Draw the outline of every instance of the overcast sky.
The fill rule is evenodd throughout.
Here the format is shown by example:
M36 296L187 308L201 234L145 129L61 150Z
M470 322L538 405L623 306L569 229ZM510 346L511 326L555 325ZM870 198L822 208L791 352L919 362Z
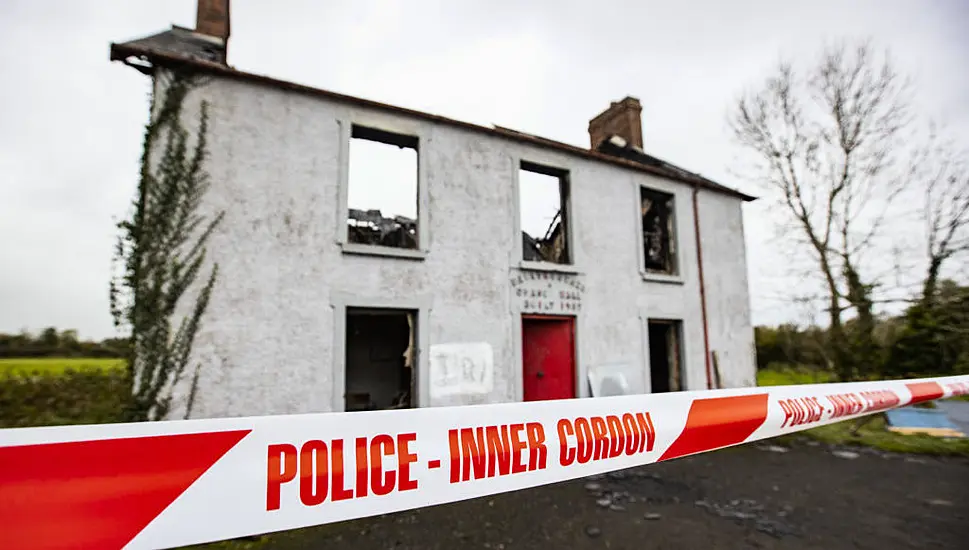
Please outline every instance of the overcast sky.
M916 78L919 107L925 115L943 117L950 125L969 129L969 4L963 1L775 2L637 2L383 1L233 1L229 63L240 69L486 125L496 124L588 147L587 121L614 101L630 94L641 99L646 151L744 191L760 193L729 172L736 158L725 127L725 110L744 86L759 83L781 55L803 58L815 54L827 39L868 38L894 52L899 68ZM0 199L0 331L37 330L48 325L78 329L82 337L101 338L114 334L108 307L107 287L117 217L125 215L135 188L143 127L147 114L148 78L109 59L109 42L135 38L176 25L194 27L195 0L1 0L0 9ZM782 297L795 282L779 262L765 201L744 207L754 323L777 323L799 315Z

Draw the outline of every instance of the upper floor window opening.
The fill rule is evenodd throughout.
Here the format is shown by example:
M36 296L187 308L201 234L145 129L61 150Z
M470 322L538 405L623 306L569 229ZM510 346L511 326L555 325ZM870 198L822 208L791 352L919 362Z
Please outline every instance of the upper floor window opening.
M569 265L573 262L570 246L570 226L568 216L569 194L570 194L568 172L560 169L552 168L521 160L518 177L519 197L519 220L522 233L523 261L530 261Z
M407 249L419 249L419 244L418 154L418 138L377 129L353 125L349 147L347 203L347 241L351 243Z
M644 266L645 272L652 274L678 275L678 268L675 226L675 203L673 195L644 187L640 187L640 205Z

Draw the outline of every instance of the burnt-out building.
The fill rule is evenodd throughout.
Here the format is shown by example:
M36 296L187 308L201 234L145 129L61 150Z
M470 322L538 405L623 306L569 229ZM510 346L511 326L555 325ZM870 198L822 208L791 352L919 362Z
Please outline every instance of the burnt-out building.
M228 66L229 13L227 0L200 0L200 23L194 30L176 27L148 37L111 45L111 57L150 75L156 97L164 94L172 75L191 72L205 77L183 104L182 122L194 133L203 101L209 106L206 169L211 183L199 206L204 215L225 214L209 241L206 263L219 265L219 276L192 350L192 363L202 364L193 417L380 409L553 399L754 385L755 369L742 210L751 197L644 153L640 102L631 96L612 103L588 122L590 145L584 148L500 127L485 127L248 73ZM175 414L188 390L178 387Z

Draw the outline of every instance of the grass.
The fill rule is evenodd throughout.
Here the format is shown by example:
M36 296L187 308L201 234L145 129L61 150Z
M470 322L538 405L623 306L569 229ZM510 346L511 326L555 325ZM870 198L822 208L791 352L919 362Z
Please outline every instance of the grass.
M850 433L855 421L847 421L811 429L803 433L823 442L838 445L860 445L890 452L937 455L942 456L969 456L969 438L952 439L919 434L901 434L888 431L886 419L883 414L878 414L860 428L857 436Z
M124 367L124 360L112 358L1 358L0 363L0 380L5 378L31 376L56 376L71 372L121 371Z
M953 439L917 434L901 434L888 431L885 414L876 414L854 434L851 433L856 420L848 420L807 430L778 438L782 440L802 435L828 444L841 445L859 445L890 452L937 455L942 456L969 456L969 438ZM832 382L834 378L831 373L791 367L777 367L757 371L758 386L769 386ZM961 396L954 399L963 399L968 396Z
M786 365L770 364L767 369L757 370L757 386L772 386L806 384L836 382L834 374L828 371L822 371L815 369ZM969 395L950 397L949 399L959 401L969 401Z
M269 539L269 535L262 535L260 536L228 540L210 543L199 544L180 547L180 550L257 550L265 545Z
M830 382L834 381L834 375L830 372L804 368L788 367L778 367L758 370L757 375L757 380L758 386L771 386L805 384L822 383Z

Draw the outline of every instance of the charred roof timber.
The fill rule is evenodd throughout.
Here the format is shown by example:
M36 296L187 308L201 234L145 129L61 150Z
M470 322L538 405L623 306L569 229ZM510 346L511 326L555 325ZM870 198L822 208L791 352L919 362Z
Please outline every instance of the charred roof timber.
M486 127L423 112L403 108L237 70L227 65L227 45L230 32L229 0L199 0L196 30L174 26L169 30L136 40L110 44L110 60L123 62L146 74L151 74L155 66L195 71L306 94L338 102L406 116L559 151L576 156L652 174L749 201L756 200L753 196L735 190L651 156L642 151L641 106L638 99L629 97L611 104L610 108L591 120L589 124L591 148L587 149L498 126Z
M641 104L637 98L627 97L618 102L612 102L609 108L592 119L589 124L590 143L594 151L659 169L669 174L674 174L671 178L683 181L692 180L705 181L705 187L725 192L737 192L644 152L641 119ZM746 201L754 198L744 196Z
M350 208L348 210L349 236L350 242L413 249L417 249L417 221L404 216L384 217L379 209L371 209L366 211Z
M145 51L152 51L187 60L195 60L218 63L225 63L225 48L218 42L213 40L209 37L198 33L191 29L173 25L171 29L126 43L130 47ZM112 55L112 60L120 59L126 61L129 56L119 57Z

